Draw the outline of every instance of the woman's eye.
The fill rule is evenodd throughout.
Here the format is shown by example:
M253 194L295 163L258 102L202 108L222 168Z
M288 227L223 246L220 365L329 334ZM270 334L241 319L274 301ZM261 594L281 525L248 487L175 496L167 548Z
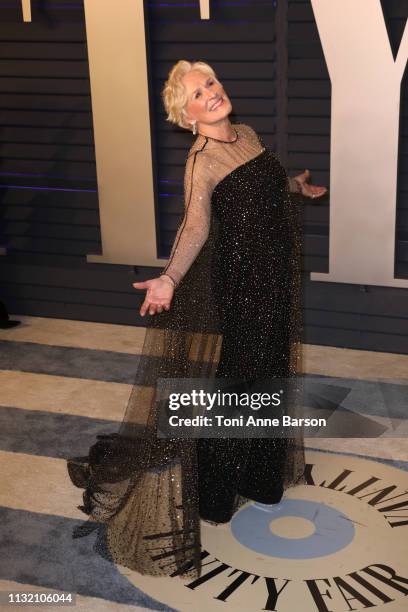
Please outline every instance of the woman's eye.
M198 98L201 94L201 92L197 92L195 96L195 98Z

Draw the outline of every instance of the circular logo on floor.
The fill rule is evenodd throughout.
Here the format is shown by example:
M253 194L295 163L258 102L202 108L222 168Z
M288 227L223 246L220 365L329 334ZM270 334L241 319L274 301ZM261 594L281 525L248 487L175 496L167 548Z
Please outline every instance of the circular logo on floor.
M144 576L117 566L137 588L173 609L184 611L232 610L249 612L267 610L282 612L343 612L366 609L400 611L407 609L408 581L408 473L382 463L349 456L307 451L306 484L287 490L281 502L273 507L251 502L242 507L228 524L215 526L202 522L203 565L201 578L193 580Z

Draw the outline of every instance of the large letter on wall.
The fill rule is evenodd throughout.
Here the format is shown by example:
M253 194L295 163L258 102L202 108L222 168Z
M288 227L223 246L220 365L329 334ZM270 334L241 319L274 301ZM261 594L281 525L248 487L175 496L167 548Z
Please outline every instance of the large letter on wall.
M103 255L87 255L88 262L163 266L163 260L158 259L156 253L156 233L149 108L144 16L144 3L140 0L84 0L88 49L99 202Z
M209 0L200 0L200 18L203 19L209 19L210 17L210 11Z
M31 22L31 0L22 0L22 2L23 20L26 22Z
M312 280L398 287L408 287L408 279L394 279L395 234L400 98L401 83L408 57L408 28L406 24L396 61L394 61L388 37L380 0L311 0L332 84L331 133L330 236L329 274L311 273Z

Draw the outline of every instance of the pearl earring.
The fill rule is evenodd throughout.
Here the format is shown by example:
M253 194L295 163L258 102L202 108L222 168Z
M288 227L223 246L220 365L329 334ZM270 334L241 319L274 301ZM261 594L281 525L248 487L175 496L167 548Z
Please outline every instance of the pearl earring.
M193 125L193 130L192 128L193 135L196 135L197 131L196 122L194 122Z

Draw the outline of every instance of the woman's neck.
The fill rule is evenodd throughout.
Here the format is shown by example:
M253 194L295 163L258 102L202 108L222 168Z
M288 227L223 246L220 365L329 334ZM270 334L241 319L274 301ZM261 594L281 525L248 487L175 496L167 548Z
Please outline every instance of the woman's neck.
M222 141L234 141L236 138L236 132L229 119L225 119L221 122L216 124L206 124L203 126L199 126L198 132L203 136L207 136L214 139Z

